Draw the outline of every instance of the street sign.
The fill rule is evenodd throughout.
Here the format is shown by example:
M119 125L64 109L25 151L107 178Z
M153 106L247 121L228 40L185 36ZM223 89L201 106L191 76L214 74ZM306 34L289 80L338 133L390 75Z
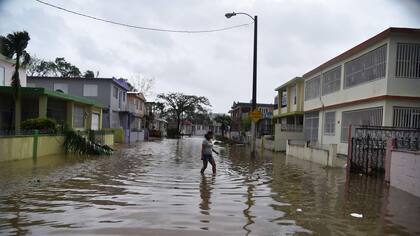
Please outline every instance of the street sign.
M262 118L262 113L260 111L256 110L253 111L249 113L249 118L254 122L256 122Z

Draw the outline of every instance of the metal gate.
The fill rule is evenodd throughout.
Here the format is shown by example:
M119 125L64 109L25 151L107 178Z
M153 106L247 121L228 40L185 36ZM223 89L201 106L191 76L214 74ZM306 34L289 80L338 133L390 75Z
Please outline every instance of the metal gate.
M385 171L385 160L387 141L390 139L395 139L395 148L413 150L420 150L420 129L415 129L394 127L374 126L360 126L358 127L350 128L351 131L349 143L349 159L350 171L366 174L375 175L382 175Z

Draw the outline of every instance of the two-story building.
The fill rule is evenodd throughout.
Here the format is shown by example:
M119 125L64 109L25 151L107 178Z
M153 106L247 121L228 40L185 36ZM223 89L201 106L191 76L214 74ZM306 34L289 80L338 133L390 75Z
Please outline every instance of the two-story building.
M116 140L126 142L129 140L130 133L129 122L129 112L127 104L127 92L131 90L128 84L123 79L107 78L75 78L53 77L47 77L29 76L27 79L27 86L30 87L45 88L54 91L62 92L62 93L74 96L87 98L98 102L104 105L104 108L102 114L102 128L120 128L124 130L123 140Z
M347 143L350 125L391 126L406 128L420 128L420 29L400 28L388 28L388 29L343 53L335 57L303 75L304 81L304 122L306 139L321 144L338 144L338 153L347 154Z
M303 110L304 90L304 79L301 77L295 77L282 85L276 88L277 94L275 98L277 106L273 113L273 123L275 123L275 138L274 151L285 151L287 139L304 139L303 128L303 120L304 114Z
M252 103L234 102L229 112L231 115L232 124L231 125L230 134L231 138L239 140L247 132L250 125L249 113L251 112L252 108ZM274 104L269 104L257 103L257 110L261 112L263 119L258 122L257 132L261 135L263 135L271 132L271 121L273 114Z
M132 92L127 92L127 97L128 101L127 103L129 114L129 120L130 138L130 142L140 141L144 140L144 135L145 117L146 107L145 109L145 104L146 100L141 92L130 91Z

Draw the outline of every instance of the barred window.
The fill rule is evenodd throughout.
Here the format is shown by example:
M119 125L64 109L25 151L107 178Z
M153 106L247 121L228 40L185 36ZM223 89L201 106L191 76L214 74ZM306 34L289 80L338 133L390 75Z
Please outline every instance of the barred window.
M420 128L420 107L393 107L393 126L397 127L406 128Z
M76 128L83 128L84 126L84 112L85 112L83 107L75 105L74 107L73 116L73 126Z
M397 46L396 70L395 75L396 77L405 78L420 78L420 44L408 43L398 43Z
M317 112L312 112L310 113L305 113L305 126L304 124L305 132L305 136L306 140L314 141L318 140L318 135L319 117L319 113Z
M335 134L335 111L331 112L327 112L325 113L324 126L324 134L330 136L334 136Z
M383 108L381 107L376 107L374 108L370 108L357 110L349 111L342 112L341 133L341 140L343 143L347 143L348 135L348 127L350 124L353 125L361 125L378 126L382 126Z
M363 83L386 77L385 76L386 72L387 48L386 44L369 52L351 61L345 63L344 68L344 88L348 88Z
M320 93L320 88L321 76L318 76L306 81L305 82L305 101L310 100L314 98L319 97Z
M281 107L284 108L282 107L287 107L287 90L283 90L281 94L282 95L281 100Z
M332 93L337 91L340 90L341 84L341 65L324 73L323 72L322 79L322 95L324 95Z

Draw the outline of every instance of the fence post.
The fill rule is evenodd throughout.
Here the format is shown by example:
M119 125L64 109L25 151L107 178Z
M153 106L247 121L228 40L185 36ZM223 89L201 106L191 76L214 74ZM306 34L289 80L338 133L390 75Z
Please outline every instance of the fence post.
M33 160L36 160L37 159L37 155L38 143L39 130L34 130L33 143Z
M390 177L391 161L392 151L395 147L396 141L394 138L390 138L387 140L386 153L384 158L385 170L385 182L390 183Z
M352 127L351 123L348 127L348 149L347 158L347 162L346 169L348 175L351 167L351 159L353 154L352 151Z

